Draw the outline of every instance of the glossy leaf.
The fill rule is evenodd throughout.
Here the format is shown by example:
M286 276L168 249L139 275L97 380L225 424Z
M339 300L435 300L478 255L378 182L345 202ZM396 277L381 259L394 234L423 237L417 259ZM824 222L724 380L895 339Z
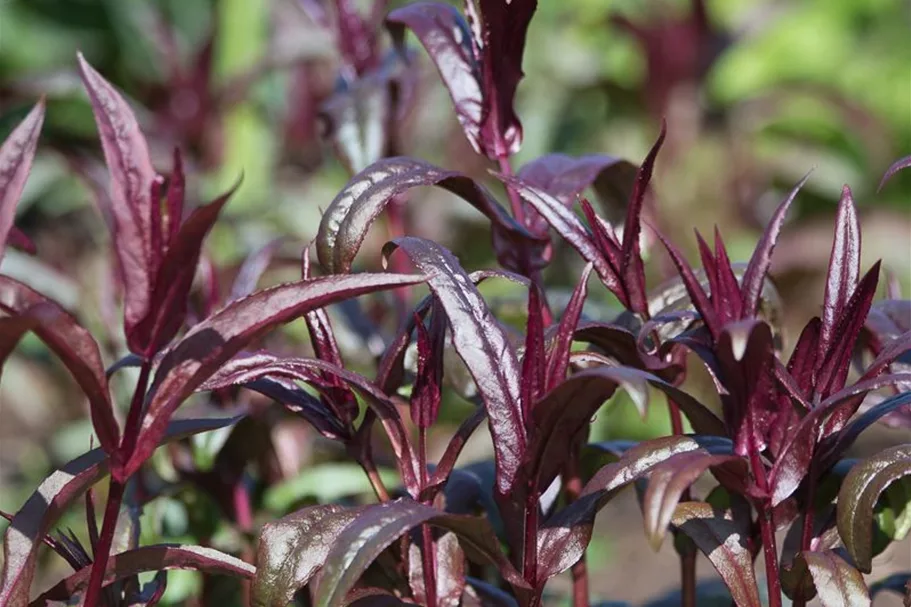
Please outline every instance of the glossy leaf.
M29 174L43 123L45 111L45 102L42 98L25 118L10 134L0 147L0 260L2 260L9 234L12 228L17 206Z
M753 253L741 282L741 291L744 304L744 318L750 318L755 317L759 310L759 303L767 273L771 263L771 257L791 204L798 193L810 176L806 175L790 192L774 213Z
M127 328L127 336L132 351L147 356L155 354L173 338L184 324L187 311L189 293L195 276L204 238L212 228L223 207L240 184L239 182L229 191L207 205L196 209L179 228L158 267L151 296L149 312L138 324Z
M151 199L151 188L156 177L149 154L148 146L130 107L117 91L79 53L78 58L80 74L89 94L106 161L111 177L110 195L114 227L113 240L125 292L125 327L128 332L146 317L150 308L152 283L156 268L154 264L155 253L152 249L153 213L158 211Z
M363 512L364 508L347 508L333 504L308 507L277 520L265 524L260 533L256 562L256 571L251 590L251 604L255 607L286 607L298 590L304 587L325 563L330 550L343 530Z
M704 502L685 502L678 505L671 520L672 524L691 539L706 556L722 577L738 607L762 607L754 574L752 557L748 546L749 530L749 520L740 520L732 519L730 513L718 509Z
M450 532L446 532L439 538L434 541L435 578L436 584L436 595L437 604L441 607L458 607L465 588L465 558L456 535ZM423 571L423 564L421 554L423 547L413 542L409 547L408 568L409 584L412 590L414 600L421 604L428 604L425 588L426 578Z
M894 162L887 170L884 174L878 186L878 190L882 190L886 183L896 174L900 171L911 167L911 156L906 156Z
M103 584L105 586L144 572L178 569L199 571L211 574L228 575L248 579L254 577L255 567L235 557L211 548L192 545L161 544L141 547L111 555L107 563ZM64 601L83 592L87 587L92 568L90 564L62 581L30 603L34 607L53 604L52 601Z
M11 607L22 607L28 603L29 591L34 576L38 549L42 539L75 501L91 486L105 477L109 472L109 458L102 449L95 449L69 462L46 478L15 515L4 536L4 560L0 593L0 604ZM191 419L172 421L168 428L164 440L170 441L232 425L243 416L231 418Z
M491 529L479 519L446 514L417 502L406 500L398 500L367 507L339 536L326 559L325 566L316 590L315 607L330 607L338 604L377 556L404 533L421 524L428 523L450 530L456 534L467 554L475 554L497 564L509 583L525 585L521 578L509 564L500 551L499 545Z
M577 285L562 315L557 328L553 343L549 351L544 382L544 389L548 391L553 389L565 379L569 363L570 352L575 331L578 325L587 293L587 282L593 267L589 262L585 267Z
M484 153L485 148L481 138L481 127L484 110L484 94L482 90L480 64L475 52L472 32L468 24L455 7L441 2L425 2L410 3L390 12L386 19L386 24L397 47L404 52L405 27L410 29L420 41L433 61L454 104L456 115L469 141L477 153Z
M87 330L80 325L75 318L54 302L36 291L9 277L0 276L0 311L14 316L25 314L39 306L43 312L36 318L40 321L31 329L62 361L89 400L92 423L101 445L108 453L114 453L119 446L120 438L119 426L114 416L105 370L98 344Z
M446 312L452 331L452 341L456 350L465 363L475 382L486 407L497 462L497 488L503 495L511 489L526 448L526 438L521 405L520 368L515 352L506 334L457 260L449 251L431 241L405 236L390 243L384 248L384 257L388 257L397 248L401 248L409 257L418 270L426 275L428 284Z
M648 477L648 487L642 500L643 518L647 537L652 548L657 551L663 542L667 528L673 517L679 501L685 490L707 471L710 467L734 461L742 463L741 476L747 476L745 461L739 457L726 455L714 455L696 451L676 454L654 467Z
M690 300L713 337L717 339L720 333L721 325L717 317L714 306L697 278L693 269L679 250L659 233L658 236L665 247L680 276Z
M519 226L487 190L472 179L458 172L443 169L422 161L405 157L394 157L380 160L353 177L330 204L323 215L316 239L317 254L321 265L328 273L345 273L349 271L370 226L394 197L414 187L423 186L438 186L464 199L490 219L496 234L519 241L531 238L525 229Z
M572 207L576 199L583 191L592 186L598 191L600 183L606 181L614 185L619 181L626 181L630 173L635 173L636 167L627 161L601 154L589 154L576 157L557 153L551 153L539 157L523 165L517 173L517 177L523 182L544 190L562 202L568 207ZM622 192L622 202L626 204L629 192Z
M833 332L856 286L860 273L860 230L853 198L849 186L844 186L836 218L835 236L828 267L821 329L817 356L821 359L829 349L833 340Z
M544 347L544 321L542 312L543 298L540 288L536 284L532 284L529 291L525 344L521 367L521 399L523 415L523 420L529 420L535 403L544 390L546 362Z
M880 495L888 485L899 478L911 475L911 445L901 445L884 450L854 466L845 478L840 488L837 507L837 523L839 532L846 549L860 571L870 573L872 566L873 512Z
M156 447L170 417L180 404L221 366L253 341L271 329L298 318L308 311L348 298L371 292L420 282L423 278L419 276L388 274L343 275L285 284L270 288L233 302L196 325L166 353L160 364L150 391L152 395L144 415L139 442L126 467L123 475L128 476L137 470Z
M804 560L816 587L819 601L823 607L869 607L871 603L868 590L860 572L831 550L824 551L803 551L799 557Z

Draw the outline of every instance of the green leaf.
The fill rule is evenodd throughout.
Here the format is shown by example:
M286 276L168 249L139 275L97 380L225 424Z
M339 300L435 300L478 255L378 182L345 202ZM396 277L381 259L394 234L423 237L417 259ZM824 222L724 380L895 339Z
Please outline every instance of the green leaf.
M264 504L268 510L278 513L285 513L306 498L314 498L321 503L332 503L344 497L369 493L373 491L368 478L361 467L356 463L329 463L307 468L296 476L268 489L264 496ZM382 467L379 471L381 480L390 489L402 485L399 476L394 470Z

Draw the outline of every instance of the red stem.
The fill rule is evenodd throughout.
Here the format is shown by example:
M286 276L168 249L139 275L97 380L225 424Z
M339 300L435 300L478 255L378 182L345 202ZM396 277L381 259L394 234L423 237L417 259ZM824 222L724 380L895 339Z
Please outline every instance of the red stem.
M680 556L681 576L681 585L682 607L697 607L696 584L696 551L689 550Z
M527 488L525 508L524 542L523 549L523 573L525 580L529 582L533 588L537 588L537 543L538 521L538 506L539 496L535 482L531 481Z
M424 578L424 589L428 607L437 607L436 578L435 548L430 525L424 524L422 528L422 562ZM420 468L420 479L422 491L426 489L428 482L427 468L426 433L426 428L419 427L418 432L419 442L418 449ZM426 505L432 505L430 501L426 501Z
M590 603L587 565L584 551L578 562L574 564L571 570L573 584L572 593L573 607L589 607ZM578 499L583 487L579 471L578 458L578 452L574 450L566 466L565 475L566 479L564 489L567 505Z
M522 205L520 197L516 191L511 186L506 185L507 194L510 202L510 206L514 217L518 223L524 227L526 227L524 209ZM497 157L500 172L507 177L513 177L514 175L510 161L509 156L505 154Z
M782 607L781 588L778 566L777 550L771 503L768 498L762 498L757 501L757 506L766 571L769 600L769 607ZM756 446L750 446L750 465L758 487L762 494L768 494L768 486L765 469Z
M801 539L801 552L810 550L813 536L814 518L814 511L813 507L815 498L816 482L816 461L814 457L810 463L808 474L808 481L807 498L805 506ZM793 600L793 607L805 607L807 600L803 597L799 596Z
M114 535L127 480L123 475L122 469L112 468L102 528L98 542L94 549L94 559L85 598L85 605L98 605L105 572ZM149 359L142 363L138 380L133 394L121 444L113 460L125 463L130 459L137 443L140 429L145 394L147 388L152 364Z

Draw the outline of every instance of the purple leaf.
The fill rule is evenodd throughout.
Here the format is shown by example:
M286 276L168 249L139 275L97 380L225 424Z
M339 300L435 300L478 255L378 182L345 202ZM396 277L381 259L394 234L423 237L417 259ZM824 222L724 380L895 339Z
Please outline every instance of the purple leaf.
M522 140L522 127L513 107L515 94L519 83L523 76L522 63L527 29L537 6L537 0L518 0L507 2L503 0L478 0L482 21L483 39L476 40L481 46L480 67L485 101L481 121L481 136L487 155L492 158L506 157L519 151Z
M882 451L852 467L842 483L839 493L837 507L837 523L839 532L845 547L860 571L870 574L872 567L872 555L874 509L881 493L893 482L900 478L911 475L911 445L900 445Z
M143 418L140 439L123 472L125 478L135 472L157 446L169 419L178 406L221 366L253 341L272 329L293 320L314 309L348 298L380 290L419 283L424 279L419 276L388 274L359 274L361 275L337 276L285 284L261 291L230 304L197 324L166 353L160 364L150 391L151 397Z
M571 207L579 195L586 189L594 184L597 190L596 181L606 180L611 181L616 173L636 172L636 167L627 161L600 154L590 154L576 157L555 153L541 156L522 166L517 175L519 180L547 192L558 199L567 207ZM624 203L628 195L624 192Z
M434 542L434 551L436 594L437 604L441 607L458 607L465 588L465 558L456 535L448 531ZM425 582L428 578L424 574L421 553L422 548L413 542L409 547L408 566L409 564L408 577L414 600L421 604L429 604L425 590Z
M268 268L278 250L284 242L284 238L276 238L266 244L245 259L233 281L227 301L233 301L247 296L254 292L259 281Z
M125 327L128 333L149 313L152 282L156 268L153 264L155 253L152 249L152 231L153 213L159 212L151 199L151 188L156 176L150 158L147 143L129 106L116 90L79 54L78 59L81 76L90 97L103 148L105 159L111 175L111 192L114 227L113 239L125 291Z
M815 551L802 551L797 558L805 564L818 593L819 603L824 607L851 607L857 605L871 605L870 596L865 582L860 572L850 565L833 550Z
M631 310L644 315L648 314L648 305L645 290L645 274L640 249L641 216L646 195L657 155L666 137L666 124L663 120L658 138L646 157L637 174L625 221L619 268L622 273L622 281L627 294Z
M318 570L323 567L330 550L343 530L364 511L363 507L347 508L333 504L306 507L282 518L265 524L260 533L256 561L256 571L251 590L251 605L258 607L285 607L293 598L295 593L306 585Z
M345 273L349 271L369 228L388 203L396 196L414 187L436 185L464 199L490 219L496 237L517 242L526 242L532 238L525 229L519 226L488 191L474 180L458 172L446 170L418 160L405 157L394 157L380 160L352 178L327 208L322 218L316 240L317 255L323 268L329 273Z
M406 532L422 523L429 523L454 532L469 555L474 554L498 565L504 577L512 584L524 585L522 578L511 566L502 553L493 531L483 519L447 514L414 501L398 500L367 507L337 538L325 561L324 569L316 590L315 607L329 607L339 604L367 568L379 554Z
M529 291L525 346L521 369L521 398L524 420L529 421L534 406L544 389L546 360L544 348L544 323L542 313L542 298L538 284L532 284Z
M386 258L397 248L403 249L417 269L426 275L428 284L443 307L450 321L453 345L474 379L486 408L496 456L497 475L497 488L503 495L511 490L525 451L526 441L521 402L520 367L512 346L502 327L490 311L479 292L453 255L442 247L430 241L405 236L387 244L383 251Z
M146 357L154 355L174 337L183 325L186 317L189 294L198 265L204 239L213 226L222 208L240 184L239 180L229 191L207 205L196 209L179 228L160 263L154 280L148 314L138 323L126 329L128 342L132 351Z
M593 267L589 262L584 269L577 285L563 313L556 331L553 343L549 350L543 389L549 392L565 379L569 361L570 353L575 331L578 325L587 293L587 282Z
M664 245L678 272L693 305L699 313L714 339L718 339L721 327L713 306L689 263L676 247L658 233L658 237Z
M860 261L861 241L860 230L853 198L849 187L844 185L837 212L835 234L827 274L822 322L817 355L821 360L834 341L834 331L855 289L860 273Z
M54 302L12 278L0 276L0 310L10 315L22 315L41 307L40 322L31 330L60 358L89 400L93 426L103 449L109 453L115 453L120 443L119 427L115 418L104 367L98 345L88 331L78 324L76 319Z
M455 7L439 2L414 2L388 13L386 24L397 47L404 52L405 28L411 29L420 41L436 66L454 104L457 117L467 138L477 153L486 153L485 144L482 140L481 131L485 102L481 81L481 66L474 49L472 32L465 20Z
M24 607L28 602L29 592L37 561L37 552L42 539L76 500L90 487L105 477L109 470L109 458L102 449L94 449L70 462L47 477L17 512L4 536L4 561L0 589L0 603L13 607ZM242 417L231 418L175 420L168 428L165 439L170 441L232 425Z
M0 147L0 260L2 260L8 237L12 228L17 206L31 168L45 114L45 102L42 98L19 125L14 129Z
M681 370L679 365L666 362L656 356L649 354L640 348L636 336L626 329L618 325L592 321L582 321L577 324L573 337L573 341L580 342L586 342L596 347L611 359L622 365L638 368L652 372L666 380L673 380L678 376Z
M43 310L40 304L34 308L26 309L23 313L13 317L0 317L0 374L1 376L4 363L26 333L41 325L41 317L53 312L53 310Z
M678 505L671 520L672 524L691 539L708 558L721 576L729 590L734 601L740 607L761 607L761 603L753 569L753 561L748 544L750 533L748 520L736 519L732 520L730 513L723 512L704 502L686 502Z
M806 175L791 191L775 212L753 253L741 282L741 290L744 307L744 318L754 318L759 310L759 303L767 273L771 262L772 254L790 206L799 191L808 179L810 175Z
M434 424L438 415L441 398L441 387L443 368L443 350L445 338L445 315L441 308L435 307L431 322L432 337L420 319L414 318L417 329L417 349L418 357L417 372L412 392L410 413L413 422L418 428L426 429Z
M618 461L607 465L600 469L585 486L580 498L547 519L538 532L538 566L536 580L540 583L569 568L582 556L590 540L595 514L622 488L645 475L658 464L676 454L691 451L722 454L731 452L730 441L713 437L672 436L643 442L626 451Z
M880 181L877 191L881 191L884 186L896 173L909 167L911 167L911 156L907 156L894 162L887 170Z
M556 198L545 191L514 178L498 175L498 177L511 187L543 217L551 227L575 249L585 261L592 263L601 280L607 288L616 294L623 292L619 278L610 263L576 215Z
M474 413L462 423L456 431L439 460L428 484L431 487L443 485L448 479L454 467L463 448L474 431L486 417L486 410L482 407L478 407Z
M708 454L698 451L677 454L655 466L649 475L648 487L642 500L642 508L646 535L652 548L656 551L660 548L683 492L691 486L710 467L730 462L741 462L742 476L748 475L745 460L737 456Z
M820 350L819 354L824 354L818 367L816 390L818 394L824 398L844 387L855 346L868 314L878 283L880 262L877 262L862 279L845 305L832 333L837 338L826 352Z
M109 556L102 585L106 586L144 572L179 569L204 572L208 574L229 575L246 579L253 578L255 571L253 566L237 558L211 548L191 545L161 544L141 547ZM52 605L57 601L65 601L79 594L87 588L92 566L88 565L59 583L29 604L36 606Z

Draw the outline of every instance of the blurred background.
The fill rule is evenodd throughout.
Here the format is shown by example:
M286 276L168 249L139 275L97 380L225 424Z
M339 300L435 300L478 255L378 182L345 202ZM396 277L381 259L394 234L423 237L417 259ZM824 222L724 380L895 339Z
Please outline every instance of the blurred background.
M49 107L39 151L16 222L37 244L37 259L10 250L1 271L26 280L70 308L103 340L110 363L124 352L112 305L107 231L96 199L108 187L95 125L75 68L77 50L126 94L144 127L158 170L168 172L174 146L184 151L192 203L204 202L227 188L243 173L244 181L210 240L207 268L227 286L248 256L282 235L280 263L264 282L295 278L294 260L316 233L321 212L354 172L384 154L406 154L469 173L503 194L463 136L433 66L413 39L419 70L409 71L394 63L381 16L403 2L355 3L363 16L368 59L359 65L338 34L335 2L323 0L0 0L0 137L4 137L43 93ZM656 222L682 249L695 253L694 227L706 234L719 225L734 259L746 260L772 210L805 173L812 171L790 214L773 266L786 345L820 304L836 206L844 183L852 188L862 221L864 267L881 258L906 295L911 284L911 171L905 171L877 193L880 177L894 160L911 152L911 5L905 0L542 0L530 28L517 107L526 134L515 167L548 152L611 154L639 164L666 118L669 135L656 169ZM27 340L5 366L0 391L0 509L14 512L48 471L89 448L91 430L83 404L57 364L36 341ZM302 422L282 418L263 429L287 467L263 494L263 508L274 517L301 503L365 490L360 471L318 440ZM603 597L639 601L677 583L674 561L668 554L652 555L639 533L635 503L630 497L607 523L592 549L592 566L607 572L599 580ZM471 208L442 192L418 189L396 213L401 228L449 245L469 270L493 266L487 225ZM218 529L205 491L182 487L155 502L148 532L164 538L232 542L231 530ZM630 403L618 402L596 421L592 438L643 438L668 431L664 408L657 405L643 421ZM558 243L556 259L544 276L555 297L572 289L581 267ZM669 558L663 580L621 580L633 553L647 559ZM203 583L192 573L174 572L169 580L168 604L191 604ZM505 317L522 315L518 293L492 288L485 291ZM377 253L388 234L378 225L359 260L360 268L378 266ZM599 286L586 313L609 318L617 310ZM371 366L354 326L346 346L355 365ZM649 276L653 287L670 274L662 254L656 254ZM489 458L489 437L481 430L469 462ZM467 410L456 405L438 431L445 438ZM193 449L214 456L228 438L196 442ZM908 430L883 430L877 441L907 440ZM343 327L357 316L340 311Z

